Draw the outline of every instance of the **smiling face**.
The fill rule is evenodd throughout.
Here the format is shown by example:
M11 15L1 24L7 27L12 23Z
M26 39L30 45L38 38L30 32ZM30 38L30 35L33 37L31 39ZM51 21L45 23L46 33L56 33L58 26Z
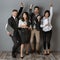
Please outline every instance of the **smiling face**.
M27 17L26 13L23 13L23 18L26 19L27 19Z
M22 16L24 20L28 20L29 18L28 12L24 12L22 15Z
M39 9L37 8L35 8L34 11L35 14L38 14L39 13Z
M17 14L19 13L15 12L12 12L12 16L17 17Z
M17 17L18 11L17 10L13 10L12 12L12 16Z
M34 8L34 12L35 14L39 14L39 10L40 10L38 6L35 6Z
M44 14L44 15L47 19L50 15L50 11L48 10L46 10Z
M45 14L46 19L47 18L49 17L49 13L47 11Z

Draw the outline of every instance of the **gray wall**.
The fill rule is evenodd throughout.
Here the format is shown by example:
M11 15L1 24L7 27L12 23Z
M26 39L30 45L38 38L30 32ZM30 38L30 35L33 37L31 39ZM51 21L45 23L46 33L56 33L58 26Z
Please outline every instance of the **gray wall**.
M24 10L27 11L25 10L29 11L26 9L28 9L30 4L34 4L39 6L44 9L41 10L45 11L43 10L45 9L49 9L49 6L50 0L7 0L3 1L5 0L0 0L0 51L3 51L1 50L6 51L11 51L12 49L13 43L10 37L6 34L5 29L5 25L7 22L7 21L11 14L12 9L17 8L15 9L19 9L19 4L20 2L24 2L26 6ZM60 0L53 0L54 6L54 15L52 21L53 29L53 33L51 43L51 49L55 51L60 51ZM41 12L42 14L42 11Z

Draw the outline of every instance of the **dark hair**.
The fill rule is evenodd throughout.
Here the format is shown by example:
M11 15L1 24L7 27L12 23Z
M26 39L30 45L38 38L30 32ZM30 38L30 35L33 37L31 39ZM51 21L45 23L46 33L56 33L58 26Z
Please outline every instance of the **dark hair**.
M48 10L47 9L44 13L44 17L47 12L49 14L48 18L50 15L50 11Z
M12 12L18 12L18 10L14 9L13 8Z
M40 9L39 6L35 6L34 9L37 8L38 8L38 11Z
M24 21L23 14L25 13L27 17L26 19L29 20L29 16L28 12L23 12L22 17L23 22Z

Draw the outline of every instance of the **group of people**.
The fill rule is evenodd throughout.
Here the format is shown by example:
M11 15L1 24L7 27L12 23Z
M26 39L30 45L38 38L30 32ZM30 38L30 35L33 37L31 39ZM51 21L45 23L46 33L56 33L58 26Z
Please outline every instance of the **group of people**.
M41 29L43 33L43 47L44 49L43 54L45 55L49 55L50 53L50 44L52 33L52 27L51 22L53 14L53 6L52 1L50 5L50 10L47 10L45 11L43 16L40 16L40 10L39 6L35 6L34 9L33 13L32 11L33 5L31 4L29 8L29 12L25 11L26 12L21 13L23 10L24 5L25 4L21 3L19 11L15 9L12 10L12 14L10 18L8 19L8 23L14 30L13 36L12 34L11 36L11 32L7 32L8 35L12 38L14 45L12 49L12 57L16 58L17 52L18 47L20 47L20 57L23 58L24 56L24 48L25 50L25 54L28 55L29 55L29 50L31 47L31 52L33 55L34 51L37 53L38 54L40 54L40 49L39 51L40 45L40 41L41 37L40 39L41 31L40 33ZM34 48L34 40L35 42L34 35L36 39L36 52ZM22 13L22 17L21 15ZM47 50L46 48L47 46Z

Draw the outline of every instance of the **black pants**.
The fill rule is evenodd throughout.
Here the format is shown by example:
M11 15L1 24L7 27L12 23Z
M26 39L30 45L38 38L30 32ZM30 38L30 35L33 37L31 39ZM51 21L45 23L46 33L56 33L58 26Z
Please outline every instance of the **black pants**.
M46 49L46 44L47 46L47 48L50 49L50 43L52 34L52 30L51 30L47 32L44 32L43 30L43 41L44 49Z
M12 48L12 54L16 53L18 50L16 50L20 47L21 43L19 34L18 34L11 36L11 37L14 44Z

